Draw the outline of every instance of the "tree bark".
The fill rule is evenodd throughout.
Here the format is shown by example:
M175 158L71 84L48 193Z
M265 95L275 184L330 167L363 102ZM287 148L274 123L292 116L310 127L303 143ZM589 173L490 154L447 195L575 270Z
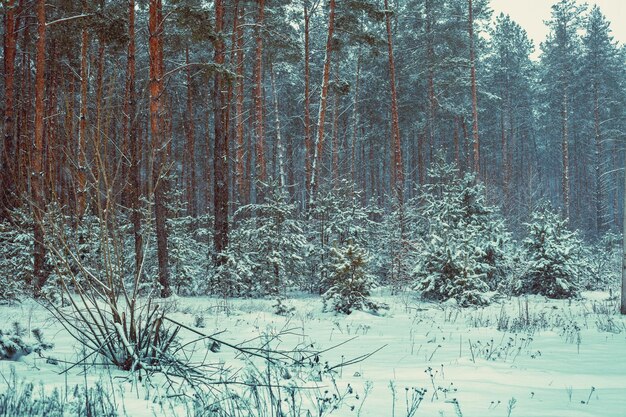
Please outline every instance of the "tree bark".
M224 252L228 245L228 205L229 199L228 176L228 135L224 127L224 108L226 99L223 89L223 76L218 70L214 77L214 128L215 132L214 145L214 217L214 248L215 252L214 263L219 266L225 262ZM222 38L224 19L224 7L223 0L215 0L215 29L218 36L214 45L214 61L219 66L224 65L224 42Z
M310 192L311 188L311 178L312 174L311 170L312 164L312 149L310 111L310 28L310 17L308 7L309 0L303 0L304 10L304 118L305 140L305 189Z
M563 213L569 224L570 213L569 172L569 141L568 132L569 116L568 95L567 86L564 87L562 102L562 183L563 205Z
M244 7L240 6L238 10L239 15L238 19L239 23L236 28L236 40L237 44L236 49L236 72L237 76L236 93L235 119L236 149L236 171L235 178L239 202L243 204L247 202L249 197L246 192L245 161L244 115L244 102L245 96L244 91L245 79L244 56L244 30L245 18Z
M36 45L35 92L35 119L33 148L31 152L31 188L33 205L34 229L34 263L33 267L34 289L35 296L40 296L43 287L49 277L45 267L45 247L44 238L43 219L46 207L43 190L44 121L45 72L46 21L45 0L37 0L36 6L38 39Z
M600 123L600 114L599 95L597 82L594 82L594 116L595 150L595 159L594 163L595 173L595 200L596 212L595 214L596 230L597 235L600 236L604 231L603 198L603 192L602 171L601 167L603 150L602 147L602 143Z
M169 297L171 293L168 260L168 234L166 226L167 214L166 198L168 185L167 172L167 144L164 139L165 115L164 107L163 52L163 45L162 41L163 29L162 0L150 0L149 7L149 50L150 68L149 72L150 112L150 124L152 141L153 163L153 190L155 210L155 222L159 273L160 295L164 298Z
M396 84L395 77L395 65L393 53L393 42L391 26L390 13L386 12L386 22L388 53L391 99L392 125L392 160L391 187L398 201L399 207L402 207L404 200L404 178L402 152L402 147L400 134ZM385 0L385 10L389 10L388 0Z
M8 212L16 206L18 202L17 196L16 173L15 128L14 130L15 112L14 98L15 78L15 61L17 49L17 16L21 10L21 0L18 5L15 0L7 0L5 7L4 65L5 89L4 136L4 147L2 157L2 171L0 174L0 218L6 218L10 215Z
M322 84L317 125L317 134L311 170L311 187L309 191L309 204L314 203L319 183L320 167L321 163L324 141L325 116L326 114L332 52L333 37L335 22L335 0L329 0L329 8L328 33L325 52L325 58L323 70Z
M258 0L258 12L255 31L256 35L255 65L254 69L255 87L254 93L255 133L256 164L258 169L257 175L255 179L257 185L261 182L265 182L267 178L267 171L265 158L263 100L263 39L262 30L264 23L264 6L265 0Z
M480 148L478 124L477 92L476 77L474 41L473 4L472 0L468 0L469 6L469 30L470 68L472 97L473 137L473 170L477 177L480 175Z
M77 203L76 212L79 222L83 217L85 213L87 202L87 158L86 156L87 140L86 136L87 132L87 108L88 80L89 76L88 71L88 59L89 35L87 27L83 27L81 37L81 70L80 75L81 79L80 96L79 130L78 139L78 159L76 176L77 188ZM83 13L87 12L87 1L83 0Z
M274 69L272 63L270 63L270 74L272 90L274 102L274 109L275 119L277 155L278 159L277 163L278 169L279 187L282 193L287 194L287 183L285 167L285 152L284 145L282 140L278 96L276 86Z
M189 48L187 45L186 50L186 61L187 65L186 74L186 87L187 125L186 134L187 138L185 149L186 149L184 157L186 160L186 195L187 209L190 216L195 217L197 212L196 209L196 196L195 143L195 126L193 100L193 92L191 70L189 63Z

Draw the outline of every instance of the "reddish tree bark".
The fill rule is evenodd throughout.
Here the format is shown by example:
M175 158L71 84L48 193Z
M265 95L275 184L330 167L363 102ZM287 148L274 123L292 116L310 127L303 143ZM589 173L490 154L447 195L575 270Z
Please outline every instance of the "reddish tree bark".
M36 45L35 90L35 118L33 147L31 151L31 187L33 207L34 227L34 262L33 266L34 292L36 296L40 296L43 286L47 280L48 276L45 266L45 247L44 240L43 217L46 208L43 190L43 180L44 176L43 167L44 145L44 119L45 69L46 21L45 0L37 0L36 6L38 39Z
M17 17L21 10L22 2L16 3L16 0L7 0L5 4L4 55L5 103L4 124L4 148L2 156L2 171L0 175L0 217L8 217L8 211L17 206L16 163L15 163L16 151L14 122L15 112L14 98L15 78L15 61L17 49Z
M391 27L390 13L386 13L386 23L390 79L391 99L392 125L392 171L391 176L392 182L391 187L397 198L399 206L402 206L404 201L404 178L402 154L402 147L400 134L396 84L395 79L395 65L393 53L393 43ZM385 10L389 10L388 0L385 0Z
M171 293L168 260L168 236L166 226L167 210L165 201L168 183L167 176L168 145L164 139L165 133L164 88L163 71L164 67L162 38L163 32L162 0L150 0L149 7L149 43L150 65L149 71L150 115L150 124L152 140L153 162L153 187L155 211L155 222L157 246L157 254L159 270L159 283L161 287L161 297L169 297Z
M195 144L195 130L194 115L192 82L191 69L189 58L189 48L187 45L186 52L186 64L188 65L186 71L187 103L187 126L186 133L187 139L184 156L186 162L185 166L186 174L186 188L188 211L190 216L195 217L196 213L196 197Z
M214 216L214 246L215 254L214 261L216 265L222 265L225 260L223 253L228 245L228 204L229 200L228 173L229 169L228 156L228 133L225 129L224 110L226 99L223 89L223 76L218 70L214 77L214 127L215 131L214 152ZM224 5L223 0L215 0L215 30L218 35L214 45L214 62L219 66L224 65L224 53L225 47L221 35L223 31L224 17Z
M256 143L256 162L258 169L258 173L257 180L263 182L267 180L267 171L265 157L265 148L263 104L263 87L262 83L263 75L263 43L262 30L264 23L264 6L265 0L258 0L258 12L256 24L256 40L255 63L254 74L255 82L254 103Z
M142 194L140 171L140 164L142 149L141 137L138 133L137 116L137 101L135 87L136 72L135 19L135 0L128 0L128 33L129 39L127 49L126 90L126 99L124 105L124 147L130 158L128 166L128 178L124 178L127 197L131 210L131 219L133 226L135 261L135 273L139 275L143 262L143 236L141 230L140 198Z
M244 100L245 96L244 91L245 80L244 65L244 33L245 15L243 6L238 7L238 20L239 24L236 27L236 72L237 76L236 93L235 120L236 150L236 172L235 176L237 193L240 203L245 203L249 199L246 192L245 161L244 116Z
M87 130L87 111L88 77L88 59L89 35L87 27L83 27L81 37L81 68L80 75L81 79L80 98L79 132L78 139L78 157L76 177L77 189L77 203L76 212L78 219L82 219L86 210L87 190L87 150L87 140L86 136ZM87 13L87 1L83 0L83 13Z

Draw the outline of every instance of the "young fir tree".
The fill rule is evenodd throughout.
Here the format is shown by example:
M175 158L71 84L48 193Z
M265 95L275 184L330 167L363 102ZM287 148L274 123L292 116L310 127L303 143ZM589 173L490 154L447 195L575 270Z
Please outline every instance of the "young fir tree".
M538 294L559 299L575 297L578 293L580 288L580 278L586 267L584 261L583 244L577 232L568 231L566 220L546 206L542 206L532 214L531 220L528 224L528 236L524 241L527 258L527 271L516 284L515 292L519 294Z
M368 209L361 206L358 202L361 198L360 192L355 192L348 181L339 181L333 189L320 191L314 208L311 212L311 217L308 223L309 241L307 257L309 266L308 271L314 281L309 283L308 288L312 291L322 294L330 288L324 284L331 273L332 251L337 247L342 247L349 241L364 248L369 248L372 243L373 231L373 223L370 219Z
M386 306L370 301L369 296L374 283L373 279L367 272L368 257L365 250L352 242L348 242L346 246L338 248L333 247L330 252L331 258L328 277L324 281L323 286L329 288L322 296L324 303L325 310L331 310L349 315L353 310L368 310L375 311Z
M495 208L487 205L484 196L484 187L476 182L473 174L468 174L459 179L457 167L440 161L429 172L431 183L425 186L421 197L423 202L421 214L426 223L423 232L417 266L412 272L416 280L415 289L421 292L424 298L441 301L455 299L459 305L484 304L488 302L485 292L497 289L507 267L506 247L509 237L502 220Z
M209 292L232 296L250 296L277 295L295 284L304 268L303 253L306 241L301 220L297 217L295 205L286 201L286 197L275 184L264 191L264 202L260 204L251 204L242 207L235 212L234 217L237 226L231 231L230 246L224 254L226 262L218 267L209 284Z

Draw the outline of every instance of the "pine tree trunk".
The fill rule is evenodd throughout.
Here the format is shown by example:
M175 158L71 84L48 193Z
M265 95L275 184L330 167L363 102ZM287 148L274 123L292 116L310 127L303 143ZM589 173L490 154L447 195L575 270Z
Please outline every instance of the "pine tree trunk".
M311 189L312 165L312 146L310 112L310 70L309 66L310 62L310 32L309 34L310 16L308 10L308 0L303 0L304 8L304 118L305 140L305 188L309 193Z
M149 7L149 36L150 78L149 82L150 98L150 125L152 141L153 163L153 169L152 174L155 211L155 222L157 246L157 253L159 272L160 295L164 298L169 297L171 293L168 260L168 235L166 226L167 214L166 200L168 183L167 175L167 144L164 139L165 135L164 83L163 76L163 48L162 37L163 33L162 0L150 0Z
M570 217L570 196L569 189L570 191L569 180L569 148L568 125L569 121L568 94L567 87L565 87L563 92L562 105L562 184L563 206L563 213L568 222Z
M393 53L392 32L391 28L390 13L386 13L386 23L389 67L391 100L392 124L392 157L391 188L397 198L399 207L403 207L404 197L404 179L401 138L399 128L399 121L397 95L395 77L395 65ZM385 10L389 10L388 0L385 0Z
M285 167L285 150L281 135L281 131L278 96L276 86L274 69L272 63L270 63L270 74L272 90L274 102L275 126L276 130L276 145L277 149L279 186L282 192L286 194L287 190L287 183Z
M604 231L603 200L602 173L601 165L602 161L602 145L600 123L600 112L598 86L596 81L594 84L594 122L595 144L595 159L594 163L595 167L595 199L596 211L595 215L596 231L599 237Z
M214 126L215 130L213 163L214 163L214 246L215 253L214 264L221 265L225 260L223 254L228 244L228 203L229 199L228 174L228 140L227 133L224 128L224 113L225 100L223 89L223 76L218 70L214 77ZM214 45L215 50L214 60L217 65L224 65L224 43L221 37L224 21L224 7L223 0L215 0L215 30L218 35Z
M326 45L323 72L321 93L318 116L317 127L317 135L315 143L313 160L311 170L311 187L309 191L309 202L310 206L314 202L319 184L320 168L322 157L324 141L325 115L326 115L331 63L333 37L335 22L335 0L329 0L329 9L328 32Z
M473 171L478 177L480 174L480 148L478 124L477 92L475 60L473 18L473 5L472 0L468 0L469 4L469 34L470 56L470 63L472 98L473 135Z
M46 252L44 241L43 217L46 209L43 189L44 121L45 72L46 19L45 0L37 0L36 6L38 39L36 45L35 92L35 109L34 146L31 152L31 188L33 205L34 229L34 262L33 266L34 292L36 296L40 296L43 287L49 277L45 267L45 256Z
M133 227L135 262L135 274L139 274L142 268L143 260L143 237L141 229L142 223L140 208L140 198L142 194L140 172L140 162L142 150L141 137L138 133L137 124L137 107L135 85L136 60L135 55L135 0L128 0L128 34L129 38L127 50L126 89L126 99L124 105L125 122L124 127L124 148L130 155L128 176L125 180L126 197L131 210L131 219Z
M80 74L81 80L79 125L78 144L78 163L76 177L78 189L77 192L77 202L76 213L79 220L84 216L87 203L87 140L86 136L87 130L87 108L88 80L89 76L88 71L88 59L89 35L87 27L82 28L81 43L81 70ZM87 1L83 0L83 13L87 12Z
M350 160L351 164L350 168L351 172L351 184L353 191L357 183L356 168L356 150L358 138L357 134L359 126L359 105L358 107L359 99L360 76L361 64L361 52L359 49L357 60L357 64L355 78L355 82L353 106L353 125L351 147L351 158Z
M626 170L625 168L624 191L624 195L623 224L623 234L622 257L622 271L621 294L621 304L620 311L622 315L626 315Z
M263 39L262 30L264 23L264 14L265 10L264 6L265 0L258 0L258 12L256 24L256 44L254 73L255 83L254 101L255 117L255 129L256 139L255 143L256 153L256 163L258 170L256 178L257 182L265 182L267 178L267 171L265 158L263 101Z
M245 97L244 90L245 81L244 62L244 33L245 15L243 6L239 6L238 16L239 23L236 28L237 37L236 58L236 72L237 76L236 95L235 123L236 145L236 172L235 176L239 202L243 204L247 202L249 197L246 192L245 159L244 117L244 101Z
M8 218L8 212L17 205L16 165L15 161L16 157L16 151L14 123L15 113L14 97L15 79L15 61L17 49L17 16L21 11L21 0L18 5L15 0L7 0L5 7L4 66L5 92L4 96L5 100L4 123L4 147L2 157L2 170L0 174L0 218Z
M192 217L196 217L196 174L195 167L196 163L195 156L195 130L192 83L191 68L189 64L189 48L187 45L186 52L186 62L188 66L186 70L187 96L187 129L186 133L187 139L185 148L186 168L187 181L186 182L186 198L188 214Z

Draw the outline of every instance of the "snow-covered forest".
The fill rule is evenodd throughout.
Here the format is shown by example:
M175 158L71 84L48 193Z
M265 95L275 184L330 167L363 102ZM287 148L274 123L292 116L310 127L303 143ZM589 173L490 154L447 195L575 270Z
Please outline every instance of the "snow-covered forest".
M364 416L417 417L422 416L625 416L626 410L626 274L622 274L625 221L626 109L626 48L612 37L611 24L599 7L572 0L559 0L552 6L547 38L536 45L511 17L492 11L489 0L1 0L2 38L0 193L0 346L0 417L135 416L251 417Z

